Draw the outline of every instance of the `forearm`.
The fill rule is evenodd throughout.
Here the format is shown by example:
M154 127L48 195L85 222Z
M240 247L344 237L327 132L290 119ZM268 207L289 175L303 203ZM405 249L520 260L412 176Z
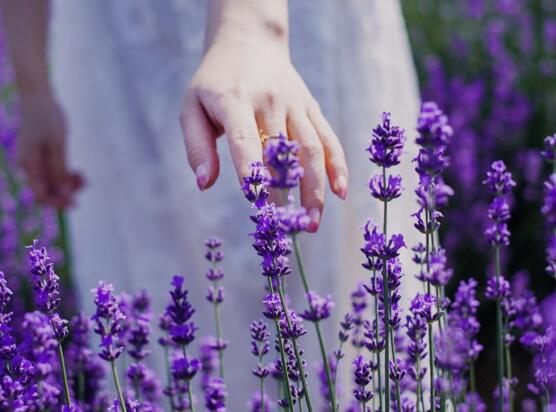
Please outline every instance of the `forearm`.
M273 42L284 45L286 51L288 47L288 0L209 0L208 5L207 30L205 47L209 48L215 41L238 41L247 43L266 42Z
M46 54L47 44L49 0L0 0L1 10L11 59L15 72L16 87L22 99L29 95L40 93L49 89L48 66Z

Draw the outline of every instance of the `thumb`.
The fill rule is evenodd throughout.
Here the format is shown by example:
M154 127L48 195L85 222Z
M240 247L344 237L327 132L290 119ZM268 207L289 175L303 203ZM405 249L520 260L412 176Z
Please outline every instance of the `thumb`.
M189 164L196 177L197 186L202 190L208 189L213 185L217 178L219 173L219 160L216 148L216 133L197 97L189 93L186 97L180 117L180 121Z

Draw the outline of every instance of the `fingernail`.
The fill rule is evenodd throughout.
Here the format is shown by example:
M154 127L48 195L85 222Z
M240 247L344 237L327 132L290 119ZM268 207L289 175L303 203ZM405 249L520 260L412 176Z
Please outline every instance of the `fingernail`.
M200 190L204 190L205 189L208 182L208 175L207 177L208 170L207 166L205 164L201 164L196 168L195 172L197 184Z
M339 197L343 200L345 200L347 196L348 186L346 177L342 175L341 175L337 178L335 186L335 191L338 197Z
M316 232L318 229L320 222L320 218L321 216L320 211L318 208L314 208L309 211L309 216L311 220L311 221L308 227L308 231L311 232Z

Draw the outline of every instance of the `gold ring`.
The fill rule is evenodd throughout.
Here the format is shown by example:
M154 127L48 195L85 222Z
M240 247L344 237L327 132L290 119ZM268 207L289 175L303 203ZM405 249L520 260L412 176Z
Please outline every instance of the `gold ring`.
M267 141L268 141L270 137L264 133L262 129L259 129L259 135L261 143L263 144Z

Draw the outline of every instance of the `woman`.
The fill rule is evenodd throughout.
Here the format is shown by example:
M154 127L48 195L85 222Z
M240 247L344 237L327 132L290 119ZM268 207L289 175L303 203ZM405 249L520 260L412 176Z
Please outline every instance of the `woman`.
M210 308L203 300L205 285L202 240L212 233L224 238L227 295L224 333L231 342L226 363L229 393L244 393L248 366L253 362L248 351L248 322L260 316L259 303L264 283L247 235L252 228L247 216L250 211L239 190L237 179L245 174L248 161L261 158L260 130L269 136L283 130L300 144L305 175L299 197L311 216L311 231L318 231L303 247L314 290L333 293L338 303L337 316L349 309L348 293L365 275L359 266L360 227L369 216L380 222L379 208L364 189L372 170L364 152L370 131L384 110L392 112L394 122L406 128L410 142L418 107L416 82L399 3L391 0L295 0L288 5L286 0L167 0L97 0L89 2L53 2L50 50L53 71L49 77L46 60L47 6L43 0L20 2L4 0L4 15L22 103L20 159L39 201L62 208L77 203L70 213L75 280L84 308L90 312L92 302L88 292L101 278L116 284L117 289L131 291L146 288L153 296L156 311L162 311L171 274L185 273L204 333L212 333ZM416 185L410 161L416 150L408 143L404 166L399 169L405 180L406 196L393 203L393 216L404 216L391 227L406 234L407 244L415 244L418 236L406 222L413 211L412 188ZM68 164L82 171L88 182L79 198L75 197L83 179L64 162L65 134L62 111L68 121ZM178 117L194 179L186 175ZM232 395L232 410L240 410L246 399ZM323 209L326 176L333 194ZM293 301L302 308L301 294L291 291ZM183 100L180 88L190 82ZM348 183L354 189L347 197ZM314 343L307 337L304 347ZM288 282L294 290L298 281Z

